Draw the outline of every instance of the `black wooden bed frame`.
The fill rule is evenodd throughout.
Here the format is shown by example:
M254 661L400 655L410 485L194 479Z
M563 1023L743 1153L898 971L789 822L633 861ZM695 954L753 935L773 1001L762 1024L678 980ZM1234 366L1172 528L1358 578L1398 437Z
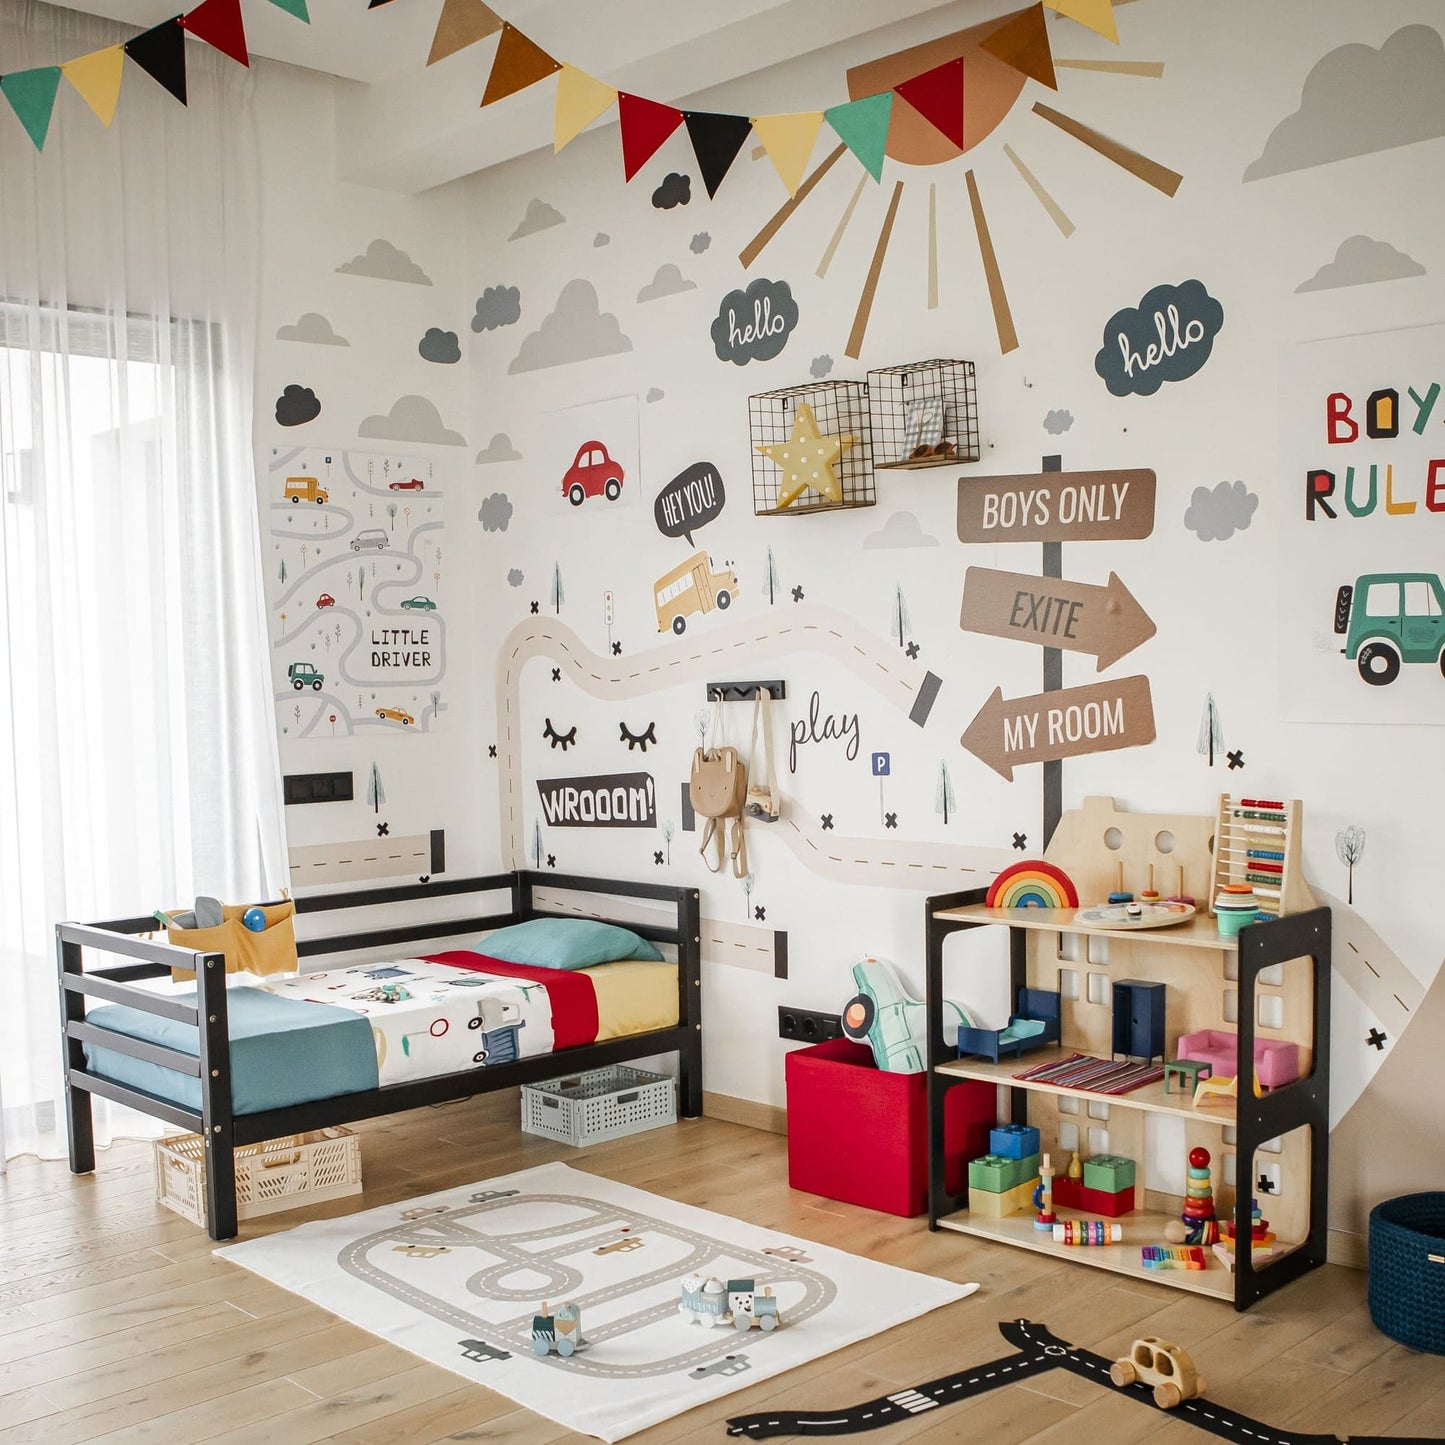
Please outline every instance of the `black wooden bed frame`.
M622 925L657 943L672 943L677 949L679 1002L677 1026L510 1062L242 1116L233 1115L224 955L189 950L139 936L157 931L154 916L92 924L57 924L57 959L64 1055L70 1169L75 1173L93 1172L95 1159L91 1097L95 1093L203 1137L208 1233L216 1241L237 1235L234 1152L235 1147L490 1092L553 1076L676 1051L679 1057L679 1111L686 1118L702 1113L700 894L690 889L522 870L498 875L316 895L295 899L298 915L318 914L451 895L509 893L506 912L297 939L302 959L495 929L532 918L594 916L589 912L563 912L534 906L534 890L660 900L676 911L672 927L625 921ZM83 1050L87 1042L200 1079L202 1104L199 1111L89 1072ZM91 1025L85 1019L87 997L117 1003L198 1028L199 1057ZM173 967L195 970L196 996L192 1003L130 985L136 980L168 976ZM86 950L139 961L86 970Z

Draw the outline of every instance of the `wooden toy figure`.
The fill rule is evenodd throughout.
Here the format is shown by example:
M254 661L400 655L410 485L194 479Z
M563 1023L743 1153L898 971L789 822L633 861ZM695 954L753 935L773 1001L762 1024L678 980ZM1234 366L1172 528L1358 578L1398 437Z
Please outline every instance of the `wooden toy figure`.
M1043 1155L1039 1170L1041 1182L1035 1192L1035 1202L1038 1212L1033 1226L1037 1231L1051 1233L1056 1220L1052 1205L1052 1181L1055 1172L1051 1164L1050 1154Z
M1181 1348L1157 1337L1149 1336L1135 1339L1127 1357L1116 1360L1110 1370L1110 1379L1117 1387L1124 1388L1136 1384L1152 1387L1155 1405L1164 1410L1173 1409L1184 1400L1203 1396L1206 1384L1188 1353Z

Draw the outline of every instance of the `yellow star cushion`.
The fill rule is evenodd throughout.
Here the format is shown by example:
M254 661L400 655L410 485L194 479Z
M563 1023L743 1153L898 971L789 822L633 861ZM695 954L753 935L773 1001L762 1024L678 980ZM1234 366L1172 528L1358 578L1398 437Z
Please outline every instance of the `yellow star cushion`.
M767 456L779 466L783 474L779 484L778 509L787 508L809 488L837 503L843 502L842 485L833 467L842 452L857 442L857 436L828 436L821 434L811 406L805 402L799 404L789 441L758 446L757 450Z

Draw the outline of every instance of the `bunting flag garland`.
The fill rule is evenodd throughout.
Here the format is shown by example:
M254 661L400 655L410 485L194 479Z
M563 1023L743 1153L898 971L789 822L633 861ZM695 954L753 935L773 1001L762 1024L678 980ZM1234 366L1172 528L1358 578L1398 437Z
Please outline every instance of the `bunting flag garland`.
M629 181L683 122L683 114L679 109L624 92L619 92L618 99L625 181Z
M1113 0L1042 0L1046 7L1065 17L1072 19L1114 43L1118 44L1118 35L1113 10Z
M124 63L124 49L120 44L78 58L62 65L60 70L103 125L108 128L112 124L120 93Z
M823 120L823 111L754 117L752 124L790 196L796 195Z
M201 4L181 17L181 28L249 69L249 58L239 0L202 0Z
M135 36L124 44L124 53L183 105L187 105L187 84L185 54L185 35L179 15Z
M554 153L558 152L617 101L617 90L569 64L564 64L558 75L554 125Z
M525 88L561 70L563 65L509 23L504 21L497 50L481 104L483 108Z
M428 66L461 50L500 30L505 22L483 0L444 0L427 61Z
M876 182L881 180L881 171L885 155L892 109L893 91L884 92L830 108L824 112L824 119Z
M963 104L964 70L963 59L959 57L894 86L894 92L916 110L948 139L962 150L963 146Z
M61 69L57 66L45 66L0 76L0 88L35 145L37 151L43 150L61 77Z
M746 117L720 113L686 112L685 122L708 196L712 199L752 129L752 122Z
M1058 90L1042 4L1037 4L1014 16L981 42L981 49L1002 60L1012 68L1052 89Z
M306 24L310 23L307 0L271 0L271 3L296 17Z

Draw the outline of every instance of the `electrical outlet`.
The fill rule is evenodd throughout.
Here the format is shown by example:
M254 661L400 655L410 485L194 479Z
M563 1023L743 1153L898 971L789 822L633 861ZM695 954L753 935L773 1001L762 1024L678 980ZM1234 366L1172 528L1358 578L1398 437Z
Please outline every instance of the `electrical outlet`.
M837 1015L779 1006L779 1035L782 1039L807 1043L816 1043L826 1040L842 1037L841 1017Z

